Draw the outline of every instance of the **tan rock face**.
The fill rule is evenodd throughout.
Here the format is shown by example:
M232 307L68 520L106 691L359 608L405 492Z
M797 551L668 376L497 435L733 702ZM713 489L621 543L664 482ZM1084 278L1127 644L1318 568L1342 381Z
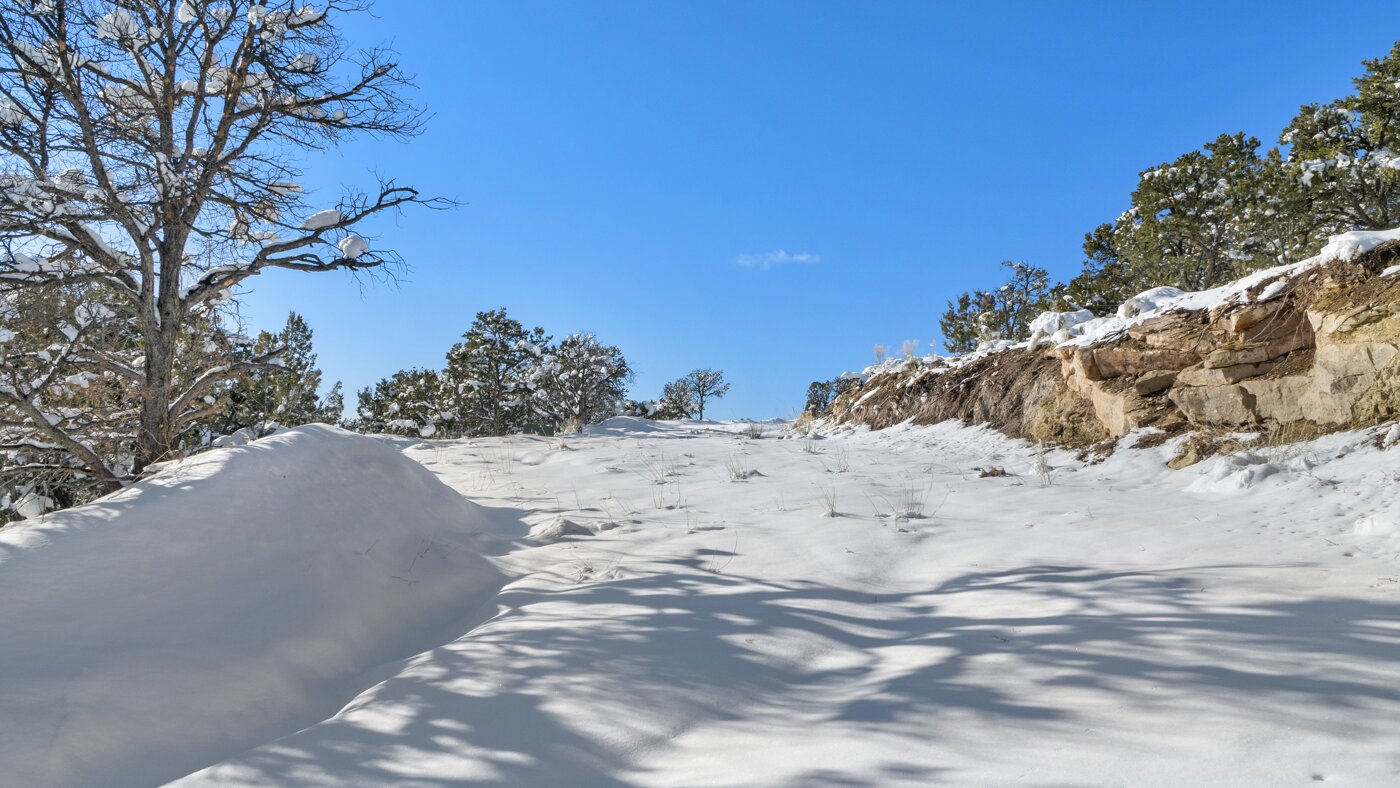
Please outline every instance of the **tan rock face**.
M1168 395L1184 415L1187 421L1193 424L1233 428L1240 428L1254 425L1258 420L1256 410L1257 399L1245 387L1237 385L1197 386L1188 385L1174 388Z
M880 427L913 418L918 424L955 418L972 423L988 423L1010 435L1064 445L1080 446L1109 436L1119 437L1139 427L1181 425L1203 429L1282 430L1292 425L1336 429L1375 424L1400 416L1400 276L1380 278L1379 271L1400 261L1400 245L1381 248L1352 262L1334 262L1300 277L1269 302L1228 305L1214 312L1178 312L1157 316L1130 328L1124 337L1093 347L1006 351L932 375L901 371L902 381L885 375L843 396L832 410L836 421Z
M1145 372L1138 376L1134 384L1135 391L1141 396L1150 396L1165 391L1174 385L1178 377L1178 370L1154 370Z
M1147 348L1143 349L1124 346L1094 348L1091 352L1100 373L1104 378L1141 375L1145 371L1160 370L1181 370L1199 362L1199 356L1193 352L1169 348Z

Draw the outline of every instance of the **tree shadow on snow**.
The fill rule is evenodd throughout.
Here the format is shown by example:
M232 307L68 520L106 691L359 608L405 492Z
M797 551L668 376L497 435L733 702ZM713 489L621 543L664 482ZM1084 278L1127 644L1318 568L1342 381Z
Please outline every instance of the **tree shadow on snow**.
M1212 603L1197 574L1223 567L1125 573L1061 564L964 573L916 592L876 596L819 582L775 582L714 572L712 555L671 561L669 571L560 589L514 588L500 594L498 616L463 639L426 653L343 716L236 759L223 774L247 784L467 785L650 785L640 753L655 752L663 761L674 738L697 725L721 726L765 743L763 720L839 726L906 738L912 750L973 718L1023 731L1082 729L1078 713L1002 677L1032 676L1044 686L1090 693L1119 706L1184 704L1182 708L1313 727L1349 709L1390 707L1400 714L1400 684L1392 667L1400 637L1386 622L1400 621L1400 604L1345 598L1313 598L1224 607ZM783 779L788 784L851 786L948 781L940 765L888 760L845 770L814 767Z

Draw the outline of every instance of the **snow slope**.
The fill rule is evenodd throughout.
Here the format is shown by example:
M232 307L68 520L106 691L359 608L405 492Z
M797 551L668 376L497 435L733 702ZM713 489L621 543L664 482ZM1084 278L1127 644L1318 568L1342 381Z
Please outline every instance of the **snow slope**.
M458 635L504 580L480 551L512 526L511 517L470 504L388 443L313 425L237 448L215 450L167 468L154 477L99 502L0 530L0 786L152 786L325 718L374 680L367 672Z
M342 710L288 737L269 726L265 743L186 777L179 786L715 785L1219 785L1224 786L1395 785L1400 779L1400 454L1376 446L1381 432L1350 433L1173 471L1163 467L1175 446L1120 451L1098 466L1052 451L1043 481L1032 450L992 432L949 425L844 433L811 441L743 438L746 425L664 425L617 419L584 436L420 443L403 450L453 487L485 505L515 508L535 536L501 559L510 576L489 618L388 671ZM982 479L974 468L992 465L1012 475ZM251 648L229 664L263 658ZM43 639L34 648L67 653ZM172 616L189 601L169 599Z

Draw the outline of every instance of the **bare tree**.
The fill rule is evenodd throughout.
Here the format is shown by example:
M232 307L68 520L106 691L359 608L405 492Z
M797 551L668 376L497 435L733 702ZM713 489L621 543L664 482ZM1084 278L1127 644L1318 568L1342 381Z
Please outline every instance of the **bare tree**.
M212 315L241 282L271 267L314 272L374 269L399 259L351 230L368 217L424 201L414 189L381 179L373 191L344 193L334 204L312 204L298 183L300 156L362 133L399 137L416 133L422 113L403 98L409 82L385 49L351 50L336 32L337 17L366 10L362 1L326 0L319 9L265 0L7 0L0 7L0 294L13 298L40 297L65 307L47 338L23 337L33 352L0 360L0 443L37 442L68 457L111 488L149 464L172 456L180 430L217 406L205 399L220 382L240 373L277 364L278 350L255 355L237 352ZM134 458L126 468L96 450L79 414L54 411L56 383L85 372L135 394Z
M722 398L730 388L730 384L724 381L722 371L707 369L695 369L682 378L689 386L693 398L697 420L703 420L707 400Z

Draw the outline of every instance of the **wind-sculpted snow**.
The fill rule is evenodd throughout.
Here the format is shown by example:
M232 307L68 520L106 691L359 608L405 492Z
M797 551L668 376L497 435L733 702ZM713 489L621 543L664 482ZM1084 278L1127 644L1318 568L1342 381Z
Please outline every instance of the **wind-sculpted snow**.
M312 425L236 448L218 449L185 461L102 501L0 530L0 664L6 685L0 692L0 786L149 786L164 782L330 716L368 683L366 671L423 650L461 632L503 580L481 553L493 527L509 528L509 518L492 518L388 444L326 427Z
M505 561L514 577L498 597L497 615L409 661L325 721L187 777L181 786L871 786L1104 785L1167 786L1390 785L1400 758L1400 493L1392 483L1399 459L1385 429L1345 433L1176 472L1163 466L1181 438L1152 449L1128 449L1136 434L1100 465L951 424L782 439L777 425L755 441L747 424L687 424L618 420L577 436L416 443L403 450L474 500L519 508L524 525L560 538L523 542Z

